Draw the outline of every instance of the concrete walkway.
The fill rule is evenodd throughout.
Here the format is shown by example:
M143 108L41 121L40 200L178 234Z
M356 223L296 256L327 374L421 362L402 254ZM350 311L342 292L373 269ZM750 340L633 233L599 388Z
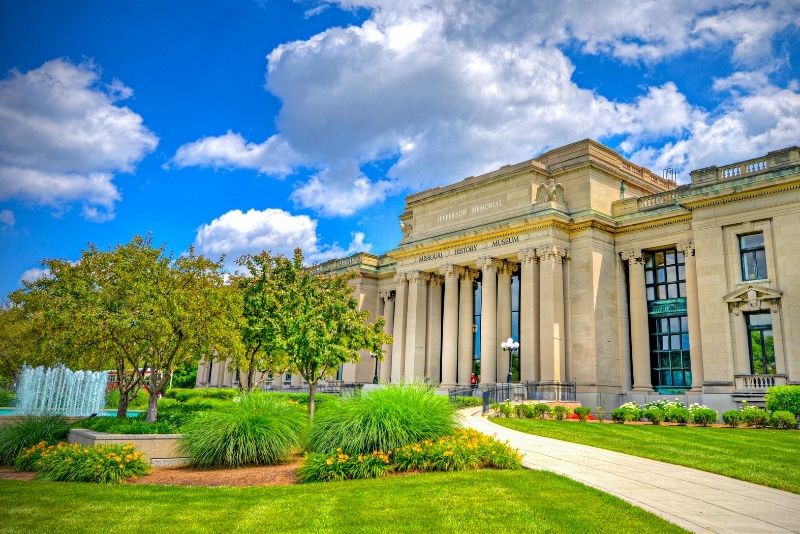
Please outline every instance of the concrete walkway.
M523 454L523 464L526 468L550 471L604 491L651 512L690 531L723 533L800 532L800 495L766 487L698 470L597 448L523 433L497 425L482 417L480 408L461 410L464 425L508 442ZM798 469L797 465L786 465L786 469Z

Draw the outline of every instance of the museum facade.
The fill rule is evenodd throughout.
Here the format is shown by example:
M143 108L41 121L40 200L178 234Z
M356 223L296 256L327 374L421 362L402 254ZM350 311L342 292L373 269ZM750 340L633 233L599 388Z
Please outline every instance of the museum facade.
M586 140L545 152L540 157L409 196L399 221L404 235L398 247L384 255L361 253L312 267L320 273L357 271L353 285L363 309L384 317L393 340L379 364L366 353L360 363L344 365L337 378L346 383L371 383L375 375L387 382L423 380L446 387L506 382L510 369L513 381L553 384L573 383L583 405L615 407L628 400L642 402L668 396L725 410L743 400L758 402L769 385L800 384L800 149L792 146L751 160L691 171L691 183L684 185L632 163L602 144ZM223 365L202 364L198 374L198 386L231 386L236 376ZM519 343L518 353L504 352L500 343L510 337ZM299 385L299 378L285 375L280 383Z

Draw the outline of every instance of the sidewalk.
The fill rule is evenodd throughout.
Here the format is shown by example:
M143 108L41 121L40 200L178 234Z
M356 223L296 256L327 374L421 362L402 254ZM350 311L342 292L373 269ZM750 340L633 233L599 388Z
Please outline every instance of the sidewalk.
M465 425L508 442L523 453L523 464L526 468L551 471L604 491L651 512L690 531L725 533L800 532L800 495L758 485L694 469L587 446L526 434L497 425L482 417L480 408L468 408L460 412ZM786 466L792 470L798 466Z

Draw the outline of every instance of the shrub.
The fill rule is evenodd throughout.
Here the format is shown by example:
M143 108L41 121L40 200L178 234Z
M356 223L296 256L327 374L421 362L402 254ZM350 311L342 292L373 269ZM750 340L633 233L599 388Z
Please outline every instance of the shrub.
M259 393L243 395L240 401L218 410L201 413L184 427L180 445L181 449L195 466L210 467L224 466L237 467L244 465L271 465L285 460L301 445L307 426L307 415L300 410L284 401Z
M561 405L557 405L552 408L552 413L553 417L557 420L563 420L566 418L570 411L568 407Z
M149 396L145 390L141 389L137 391L136 397L130 398L128 408L133 410L146 409L148 405ZM118 389L115 389L108 392L106 395L105 407L109 409L115 409L119 407L120 393Z
M522 417L533 418L533 413L529 405L523 404L518 404L514 406L514 413L517 418L524 418Z
M492 405L492 409L496 411L498 416L505 417L507 418L512 416L515 412L515 407L508 402L504 402L502 403L496 403Z
M473 407L482 406L483 402L482 398L478 397L456 397L451 400L451 404L453 405L455 409L460 409L469 407Z
M202 398L191 398L187 402L183 403L171 398L163 398L158 401L158 421L166 423L179 430L189 422L203 412L210 411L216 409L224 409L230 407L231 402L214 399Z
M766 409L773 412L782 411L787 411L793 413L796 417L800 417L800 386L792 385L786 385L782 386L775 386L768 388L765 398Z
M537 403L532 405L529 405L533 415L531 416L539 419L543 419L546 415L550 415L552 412L551 408L545 403Z
M699 407L691 410L692 421L696 424L703 426L708 426L717 422L718 415L717 411L706 407Z
M582 422L586 422L591 414L591 409L587 407L580 406L573 409L573 413L578 416L579 420Z
M319 411L312 426L309 444L310 451L329 452L339 449L350 455L378 450L386 451L427 439L434 440L453 432L457 424L453 407L445 396L437 395L431 387L420 384L404 384L389 386L358 396L343 399Z
M738 427L742 420L741 412L737 410L727 410L722 415L723 422L727 425L733 428Z
M776 411L772 413L770 420L770 425L777 429L797 429L797 419L793 413L788 411Z
M172 425L168 422L160 420L155 423L149 423L143 418L92 417L77 422L73 426L77 428L84 428L112 434L169 434L177 432L177 428Z
M627 402L620 406L617 410L624 410L628 415L625 419L625 421L640 421L643 416L643 409L633 402Z
M623 423L633 421L637 421L641 419L638 410L632 410L627 408L619 407L621 408L614 409L611 414L612 420L617 423Z
M665 421L672 422L684 425L692 420L692 414L689 409L681 406L673 405L668 407L664 410L665 416Z
M654 425L659 425L664 422L665 418L664 410L656 407L652 407L644 410L644 417Z
M307 454L303 464L297 471L298 480L303 483L314 482L323 482L356 479L381 478L393 470L393 466L390 464L389 455L379 451L367 454L360 454L351 456L339 450L334 454L315 453Z
M5 389L0 389L0 407L9 407L14 406L15 399L15 395L14 391Z
M69 424L65 418L60 416L27 416L12 424L0 426L0 465L11 465L23 450L43 441L49 444L55 443L60 440L65 439L69 431Z
M37 473L37 478L50 481L118 483L127 478L146 474L150 467L141 452L135 450L132 445L102 445L94 447L85 447L78 444L69 445L63 442L56 445L48 445L43 442L23 452L20 463L29 462Z
M769 422L769 413L760 408L751 406L745 406L741 411L741 417L743 422L749 427L753 427L762 428L766 427Z

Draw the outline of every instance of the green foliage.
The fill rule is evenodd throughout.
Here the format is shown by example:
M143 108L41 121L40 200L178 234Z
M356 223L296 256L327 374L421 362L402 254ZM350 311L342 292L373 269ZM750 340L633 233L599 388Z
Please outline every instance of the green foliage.
M382 477L391 472L420 471L459 471L482 468L521 469L521 455L507 445L473 430L462 429L453 434L434 440L426 440L400 447L393 451L385 451L378 450L350 455L340 449L332 453L307 455L303 465L298 471L298 476L301 482L311 482Z
M176 368L173 372L171 382L172 386L178 388L194 388L197 380L198 364L194 361L188 361Z
M532 418L543 419L547 415L551 415L552 412L550 407L544 403L536 403L532 405L528 405L532 413ZM530 418L531 416L527 416Z
M431 387L420 384L407 384L389 385L362 395L343 399L321 410L312 428L309 443L310 450L318 452L329 452L340 448L346 453L351 455L376 450L393 450L398 447L427 439L435 439L452 433L456 426L456 421L453 407L445 396L437 395Z
M111 434L169 434L177 432L177 428L168 422L161 420L155 423L148 423L144 417L130 417L126 418L108 417L94 417L80 420L73 425L76 428L83 428Z
M242 394L238 390L226 388L194 388L190 389L174 387L169 389L165 392L164 397L182 402L186 402L192 399L211 399L230 400Z
M741 416L742 420L746 426L750 427L765 428L769 422L769 416L768 412L760 408L752 406L745 406L741 411Z
M645 410L644 413L644 417L649 421L655 425L659 425L664 422L665 418L664 410L659 408L653 407Z
M703 407L699 407L691 410L692 421L696 424L703 426L708 426L717 422L718 415L717 411L710 408Z
M581 422L586 422L591 414L591 409L588 407L579 406L574 409L573 413L578 416Z
M668 407L664 410L665 416L665 420L668 422L672 422L684 425L691 421L692 421L692 414L689 409L682 406L674 405Z
M14 406L15 400L15 395L14 391L9 390L5 389L0 389L0 407L9 407Z
M629 409L623 408L617 408L612 411L611 416L613 421L617 423L623 423L638 420L635 416L635 412Z
M136 396L129 400L128 408L135 410L147 409L149 396L146 391L140 389L137 391ZM117 388L107 393L105 407L107 408L114 409L118 408L120 400L120 392Z
M252 393L241 396L241 400L218 410L204 412L188 422L184 427L180 447L194 466L211 467L253 465L269 465L284 461L301 446L307 426L307 420L303 412L291 404L261 393Z
M509 402L505 402L501 403L496 403L491 406L500 416L508 418L515 414L515 409L513 405Z
M390 462L389 455L379 451L365 454L349 455L339 450L332 454L318 453L307 454L303 464L297 471L298 480L304 483L376 478L381 478L393 471L394 467Z
M482 406L483 402L482 398L478 397L456 397L451 400L451 404L453 405L456 410L469 407L475 407Z
M800 417L800 386L794 385L785 385L783 386L775 386L768 388L765 398L765 402L767 410L772 411L787 411L793 413L796 417Z
M552 408L552 413L553 417L557 420L564 420L569 414L569 408L565 406L561 405L557 405Z
M797 419L793 413L788 411L776 411L772 413L770 420L770 426L771 426L777 429L796 429L798 425Z
M142 476L149 471L149 464L140 452L135 450L132 445L101 445L93 447L85 447L78 444L69 445L63 442L53 446L42 442L22 452L19 464L37 470L37 478L50 481L73 482L118 483L130 477Z
M27 416L11 424L0 426L0 465L12 465L21 451L43 441L47 444L51 444L66 438L69 431L69 424L65 418L60 416Z
M727 425L733 428L737 428L742 421L742 413L738 410L727 410L722 415L723 422Z

